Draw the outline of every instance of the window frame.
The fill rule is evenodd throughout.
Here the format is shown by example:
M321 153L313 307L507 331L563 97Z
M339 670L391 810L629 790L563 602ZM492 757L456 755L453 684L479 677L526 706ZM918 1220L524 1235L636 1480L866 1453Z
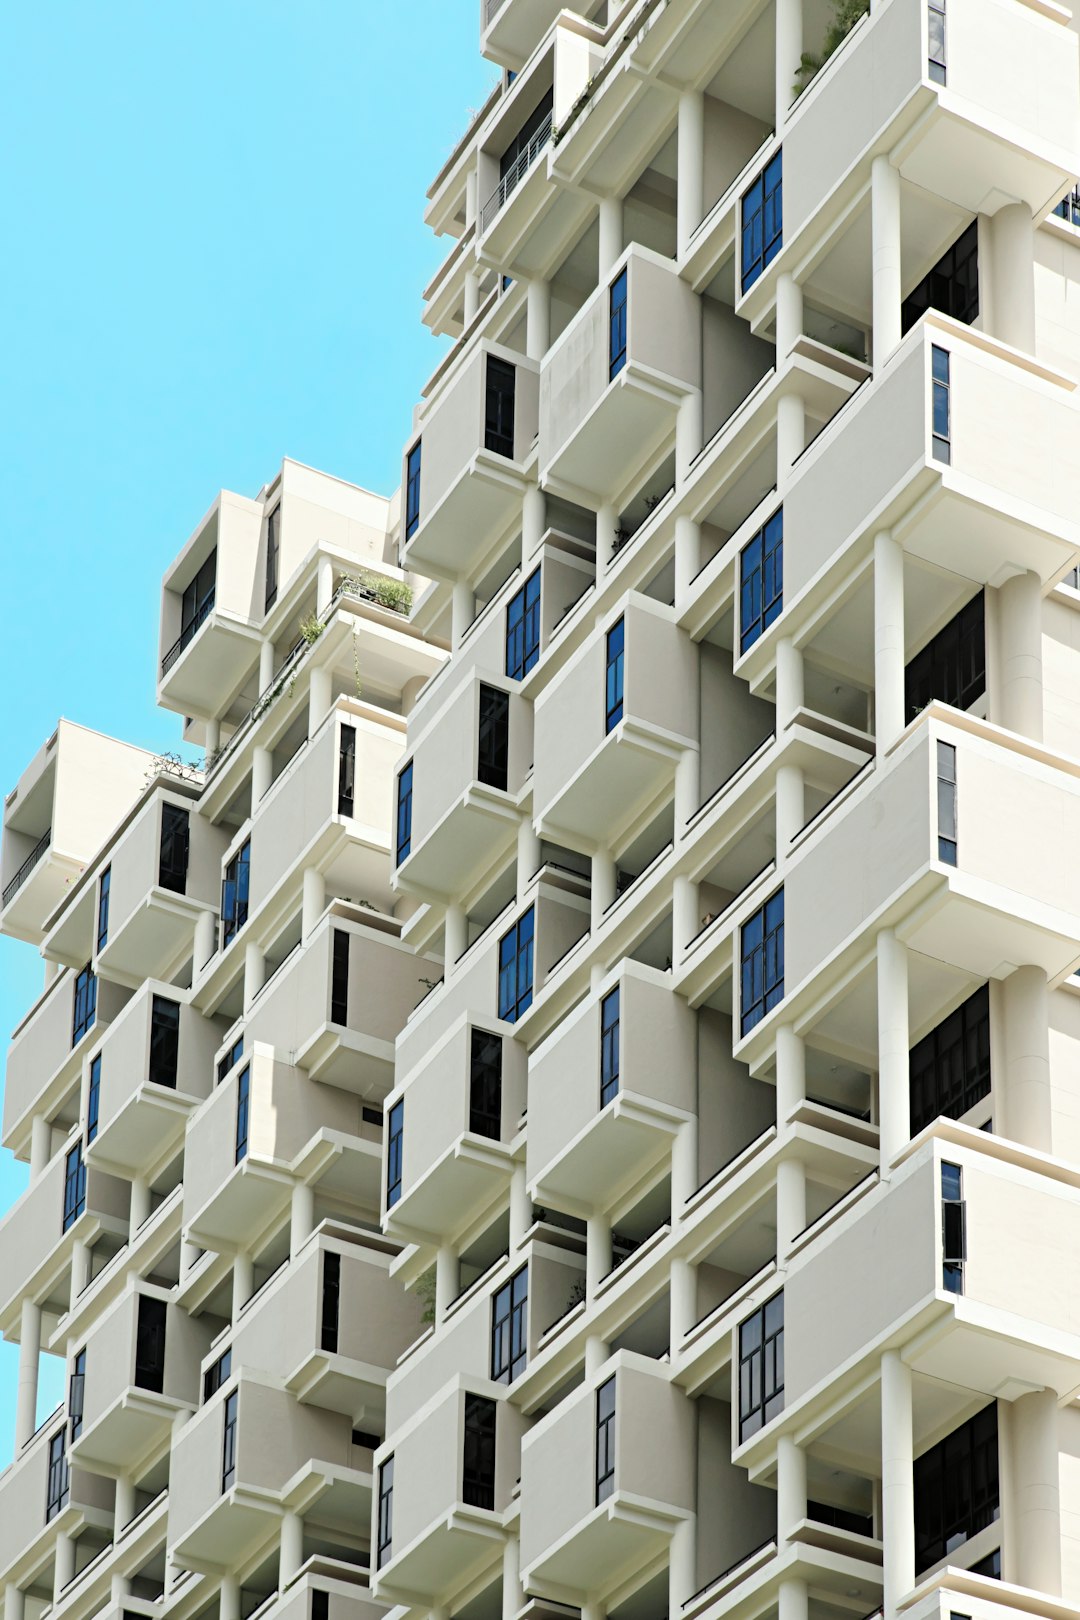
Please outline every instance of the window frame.
M625 616L621 616L607 630L605 638L605 735L610 734L625 717Z
M72 1036L71 1045L73 1049L96 1024L97 999L97 977L89 962L77 974L73 987L72 1024Z
M158 887L174 893L185 894L190 857L190 811L167 800L162 800L159 830Z
M629 265L625 265L609 284L609 383L614 381L626 366L628 341L628 304L629 300L628 277Z
M947 465L951 463L951 355L949 350L939 344L931 344L931 388L932 402L931 419L933 459Z
M509 763L510 696L506 690L486 682L479 682L477 724L476 774L478 782L502 792L508 791Z
M331 984L330 1021L344 1027L348 1026L349 978L351 947L351 935L348 930L336 927L332 929L331 954Z
M323 1253L320 1300L320 1350L330 1354L338 1353L340 1334L341 1264L341 1255L334 1250L327 1250Z
M86 1210L87 1169L82 1152L83 1143L80 1137L65 1154L65 1172L63 1188L62 1223L62 1232L68 1232Z
M180 1003L153 993L151 1004L150 1035L147 1078L148 1082L173 1090L177 1089L179 1074ZM159 1071L160 1067L164 1067L165 1079Z
M100 1085L102 1061L102 1054L98 1051L90 1061L87 1097L86 1141L88 1145L96 1139L99 1127L100 1105Z
M783 508L782 504L768 518L740 551L740 657L750 649L783 611Z
M376 1569L381 1569L392 1555L393 1528L394 1454L383 1460L379 1467L376 1534Z
M227 1394L223 1404L222 1437L221 1495L225 1495L235 1484L237 1471L237 1440L239 1391L235 1387Z
M782 1001L784 994L784 934L785 922L784 889L782 884L742 924L740 930L740 1033L743 1038Z
M740 1445L756 1434L784 1410L784 1292L782 1287L738 1325L738 1417Z
M277 600L279 583L278 572L280 541L281 502L280 498L267 514L266 521L266 549L265 572L264 613L268 613Z
M914 1460L915 1536L915 1565L917 1578L1000 1518L1001 1494L998 1411L994 1400Z
M469 1130L472 1134L496 1141L501 1140L502 1120L502 1081L503 1037L489 1030L473 1027L470 1032Z
M500 938L498 954L498 1017L506 1022L516 1023L531 1006L534 992L535 906L531 904Z
M406 455L405 472L405 540L408 541L415 533L420 523L421 478L422 456L422 437L410 447Z
M404 1099L402 1096L391 1106L386 1117L387 1144L386 1159L386 1206L388 1211L398 1203L402 1195L403 1168Z
M938 1118L961 1119L992 1093L993 1076L989 984L984 984L929 1031L909 1052L909 1125L912 1138Z
M620 1036L621 1014L621 985L617 985L600 1000L600 1109L604 1109L620 1092Z
M104 869L99 878L96 935L96 954L100 955L108 941L111 881L111 864Z
M538 566L508 602L506 610L506 633L505 672L508 678L521 681L538 662L540 654L541 566Z
M408 857L411 852L413 793L413 760L409 760L398 773L397 785L395 829L395 851L396 865L400 866Z
M462 1463L462 1500L467 1507L494 1512L495 1500L497 1444L497 1403L493 1399L466 1390L464 1399Z
M67 1424L52 1435L49 1441L46 1488L46 1508L45 1519L46 1525L64 1509L70 1499L70 1472L67 1455Z
M85 1345L73 1356L68 1384L68 1428L70 1440L74 1442L82 1432L85 1404L85 1382L87 1354Z
M488 351L486 355L485 382L484 446L487 451L510 460L514 460L517 367L511 362ZM501 386L509 380L509 387Z
M490 1374L493 1382L510 1384L525 1370L528 1360L528 1263L492 1293L491 1313Z
M337 813L342 816L353 818L355 807L356 735L356 728L349 724L342 722L339 729L338 788Z
M249 914L250 871L250 838L248 836L225 865L222 887L221 919L224 948L231 944L247 923Z
M782 146L770 158L743 194L740 201L740 230L739 247L741 292L744 296L759 279L783 247L783 179Z
M616 1415L617 1411L617 1374L613 1374L597 1387L595 1395L595 1433L594 1466L595 1502L598 1506L613 1495L617 1457Z
M250 1143L250 1108L251 1104L250 1081L250 1062L238 1074L236 1082L236 1104L234 1146L234 1164L239 1165L248 1155Z

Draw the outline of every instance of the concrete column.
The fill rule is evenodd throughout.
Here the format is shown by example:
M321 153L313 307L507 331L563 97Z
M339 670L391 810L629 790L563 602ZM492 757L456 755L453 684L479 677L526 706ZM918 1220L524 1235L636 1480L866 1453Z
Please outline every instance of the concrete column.
M309 721L308 728L309 736L313 736L330 710L332 701L332 682L330 669L315 666L310 672L309 691Z
M882 1174L887 1176L892 1160L910 1139L910 1107L908 975L908 949L892 930L882 930L877 937L877 993L878 1017L880 1166Z
M809 1610L808 1588L805 1580L790 1578L781 1581L778 1591L778 1603L777 1620L808 1620Z
M676 840L684 836L687 824L701 806L700 770L700 751L696 748L687 748L680 755L676 765L674 800L674 811Z
M802 1039L790 1025L781 1025L776 1032L776 1097L777 1125L781 1132L791 1115L805 1099L805 1047Z
M141 1227L149 1217L151 1209L151 1191L148 1183L144 1178L134 1177L130 1185L129 1222L129 1239L133 1241Z
M806 1517L807 1503L807 1476L806 1453L790 1434L781 1434L778 1439L777 1466L777 1512L778 1542L782 1545L797 1524Z
M795 715L804 705L804 664L801 650L790 637L783 637L777 642L775 683L776 727L777 736L790 724Z
M478 210L477 200L478 186L477 171L473 167L466 176L466 195L465 216L466 230L476 222Z
M196 974L211 960L216 951L217 941L217 914L209 908L198 912L195 923L193 953L194 967Z
M888 531L877 533L874 545L875 676L875 728L877 756L881 757L892 745L905 727L905 658L904 569L902 548Z
M463 324L466 329L475 320L479 306L479 273L475 270L468 270L465 276L463 294Z
M901 222L900 175L886 154L874 157L871 174L871 217L872 245L873 363L875 372L879 371L901 341Z
M503 1548L501 1620L513 1620L525 1601L520 1579L520 1544L516 1534L510 1533L506 1538Z
M208 758L216 754L220 746L220 720L212 719L206 722L205 733L205 753Z
M612 1264L612 1232L610 1220L601 1214L589 1217L587 1225L586 1276L586 1293L588 1299L592 1299L601 1280L610 1272Z
M676 875L673 885L672 916L672 961L678 965L684 960L688 946L700 930L700 886L684 875Z
M546 529L546 498L542 489L537 484L529 484L524 491L522 514L522 567L526 569L541 546Z
M594 934L601 925L604 914L615 898L616 888L616 861L608 850L598 850L592 855L591 870L591 930Z
M43 1116L35 1115L32 1120L31 1128L30 1181L36 1180L48 1165L51 1155L52 1127Z
M290 1215L290 1257L294 1259L315 1229L315 1195L313 1186L305 1183L296 1183L292 1188Z
M257 745L252 752L251 804L252 814L271 786L273 769L273 760L271 750Z
M702 563L701 525L687 516L676 517L675 532L676 609L681 606L689 592L693 581L701 569Z
M806 822L805 807L804 773L801 767L790 764L778 766L775 793L776 856L778 863L787 858L792 840Z
M791 273L785 272L777 278L775 324L777 369L781 368L803 331L804 317L804 302L802 288Z
M274 643L269 640L265 640L260 643L259 656L259 678L258 689L260 695L268 689L273 679L275 664L275 652Z
M281 1522L279 1554L279 1589L283 1590L295 1577L304 1562L303 1553L303 1520L299 1513L287 1510L283 1515Z
M805 1164L799 1158L783 1158L777 1163L776 1193L777 1261L780 1266L785 1265L795 1239L807 1226L806 1179Z
M1031 213L1026 204L1018 202L1000 208L990 221L991 307L993 336L1029 354L1034 354L1036 344L1034 279L1034 230Z
M1021 1145L1048 1153L1053 1151L1052 1099L1049 1054L1048 986L1045 971L1036 965L1028 965L1015 969L1002 983L1004 1063L995 1067L995 1086L1001 1086L1004 1118L998 1128Z
M700 224L703 216L705 136L704 123L704 92L700 90L684 90L679 98L677 136L677 255L681 258L686 251L692 234Z
M246 945L244 960L244 979L243 998L245 1011L251 1006L265 982L265 958L261 947L252 942Z
M697 1519L695 1514L676 1522L669 1549L669 1593L668 1614L676 1616L680 1615L698 1587L696 1575L697 1561Z
M523 896L528 884L535 875L541 865L541 842L530 819L526 817L519 823L517 842L517 865L516 892L519 899Z
M689 475L693 463L702 450L703 442L703 395L700 389L692 389L681 399L677 412L675 441L676 483L681 488Z
M532 1222L532 1205L526 1187L526 1169L523 1162L515 1164L512 1174L509 1191L509 1248L512 1255L524 1240L525 1234Z
M601 281L606 278L623 251L623 201L621 197L610 196L599 199L599 277Z
M247 1253L237 1253L234 1259L232 1278L232 1307L231 1311L233 1326L238 1321L242 1308L252 1295L254 1290L254 1268L252 1258Z
M219 1615L218 1620L239 1620L240 1612L240 1592L238 1580L235 1576L222 1576L219 1592Z
M453 972L458 961L467 948L467 917L463 907L456 905L447 905L444 922L444 976L449 977Z
M302 903L301 926L303 943L307 942L322 916L327 904L325 875L316 868L305 868L303 872L302 885Z
M75 1541L69 1534L61 1533L56 1536L54 1547L54 1604L58 1604L64 1589L74 1579L76 1550Z
M118 1605L122 1605L125 1599L130 1598L132 1591L132 1578L119 1573L113 1573L110 1579L110 1603Z
M598 509L596 515L596 534L595 545L597 569L598 573L607 566L613 555L616 529L618 524L618 514L613 503L604 503Z
M671 1177L671 1204L673 1221L678 1219L688 1201L699 1188L699 1122L696 1113L684 1121L677 1130L672 1146Z
M319 560L317 572L317 584L316 607L317 614L321 617L329 608L333 599L334 591L334 568L332 559L324 557Z
M125 1527L135 1517L135 1503L136 1499L134 1482L129 1476L121 1475L115 1479L114 1517L114 1540L118 1542Z
M882 1503L884 1554L884 1620L897 1620L899 1604L915 1584L915 1559L912 1414L912 1374L896 1349L883 1354L881 1369L882 1457Z
M1054 1391L1047 1389L1022 1396L1011 1406L1012 1500L1006 1523L1010 1567L1006 1579L1054 1597L1062 1596L1061 1539L1062 1534L1059 1470L1058 1407Z
M776 447L777 453L777 488L783 490L789 478L792 468L806 446L805 405L801 394L785 393L777 399Z
M435 1315L436 1324L441 1326L450 1305L457 1296L460 1288L460 1270L457 1252L451 1245L442 1245L438 1250L436 1256L436 1282Z
M550 344L550 317L551 295L550 284L546 279L536 278L529 282L527 288L526 337L526 353L528 358L542 360Z
M21 1304L20 1341L15 1433L15 1457L35 1432L41 1336L41 1308L31 1298L23 1297Z
M451 617L451 638L453 650L457 650L462 638L472 622L475 612L475 593L467 580L456 580L452 588Z
M1038 575L1031 571L1011 577L998 591L999 656L1000 664L1001 723L1008 729L1034 741L1041 741L1043 732L1043 699L1041 587Z
M24 1620L25 1606L25 1595L14 1581L10 1581L5 1584L4 1596L3 1620Z
M70 1296L71 1307L74 1308L76 1301L86 1285L89 1275L90 1254L87 1244L80 1240L74 1240L71 1251Z
M803 23L802 0L776 0L776 69L775 92L775 124L778 131L782 129L796 95L796 73L801 63L803 48Z
M669 1278L670 1326L670 1346L673 1355L697 1320L697 1269L688 1259L674 1258L671 1262Z
M597 1375L610 1356L610 1346L598 1335L593 1334L587 1337L585 1347L585 1377L588 1381Z
M182 1240L180 1258L180 1276L181 1280L197 1261L201 1252L198 1246L186 1240Z

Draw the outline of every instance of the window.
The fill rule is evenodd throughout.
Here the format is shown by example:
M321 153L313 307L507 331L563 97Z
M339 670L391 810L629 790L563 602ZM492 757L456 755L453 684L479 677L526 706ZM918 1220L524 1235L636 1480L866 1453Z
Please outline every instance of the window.
M496 1425L496 1401L470 1393L466 1393L464 1411L463 1500L466 1505L492 1511L495 1506Z
M741 289L745 294L776 256L782 247L782 152L778 151L743 196L741 208Z
M224 944L228 945L243 927L248 919L250 865L250 840L248 838L226 866L222 889L222 919Z
M216 1081L220 1085L243 1055L244 1047L243 1035L240 1035L236 1040L223 1054L217 1063Z
M90 1066L87 1105L87 1119L86 1140L88 1145L95 1140L98 1132L100 1103L101 1055L97 1054L92 1060Z
M506 675L515 680L521 680L538 662L540 642L540 613L541 571L538 567L510 600L507 607L506 632Z
M624 268L610 286L609 301L609 381L613 380L625 366L627 351L627 325L628 271Z
M966 1206L963 1198L962 1167L949 1162L943 1162L941 1166L943 1287L948 1291L961 1295L964 1290L964 1263L966 1259Z
M386 1202L388 1210L400 1200L402 1190L403 1154L403 1128L404 1102L401 1098L390 1110L388 1118L387 1149L387 1179Z
M941 861L955 866L957 862L957 806L956 747L939 740L937 744L937 804L938 826L938 856Z
M933 699L960 709L968 709L983 696L986 690L986 671L984 594L980 592L910 661L905 670L905 705L908 718L915 718Z
M348 1025L348 991L350 948L350 934L344 930L334 929L332 951L331 1020L334 1024Z
M150 1082L171 1089L176 1089L178 1074L178 1048L180 1005L170 999L154 995L152 999L149 1064L148 1078Z
M932 350L932 425L934 458L946 464L951 463L951 406L950 383L950 356L948 351L934 344Z
M235 1134L235 1163L239 1164L247 1155L249 1146L250 1100L250 1066L241 1071L237 1080L236 1117Z
M93 1026L96 1018L97 984L96 977L89 964L78 973L74 983L73 1000L72 1048Z
M506 791L508 782L509 714L509 693L481 683L479 691L478 755L477 776L481 783Z
M189 812L179 806L166 802L162 806L158 883L160 887L181 894L185 893L189 854Z
M910 1121L912 1137L937 1117L959 1119L991 1092L991 1066L988 986L983 986L915 1046L910 1053Z
M355 769L356 751L356 731L354 726L342 724L340 728L339 747L338 791L338 814L352 818L354 812Z
M928 71L930 79L937 84L944 85L946 81L946 0L928 0Z
M615 1446L616 1376L612 1375L598 1388L596 1394L595 1496L597 1506L611 1496L614 1490L615 1456Z
M407 541L415 532L420 521L421 441L418 440L409 452L406 461L406 506L405 537Z
M227 1396L224 1404L222 1456L222 1490L223 1494L232 1488L236 1480L238 1405L238 1391L234 1389Z
M608 734L624 717L624 679L625 621L621 618L606 632L605 716L605 729Z
M488 352L486 366L485 449L510 459L514 457L515 391L516 369L514 365Z
M166 1329L166 1302L147 1295L140 1295L138 1305L135 1371L135 1386L157 1393L162 1393L164 1386Z
M278 587L279 537L281 508L279 502L267 516L265 591L264 610L268 612L277 599Z
M96 949L99 954L105 946L108 939L111 878L111 866L101 874L99 881L97 919L97 938Z
M392 1538L394 1459L392 1455L380 1465L379 1474L376 1567L381 1568L388 1560L391 1554Z
M474 1029L471 1034L470 1097L469 1129L472 1133L494 1140L499 1140L501 1133L501 1088L503 1043L501 1037L486 1030Z
M781 506L742 549L740 556L740 651L745 653L780 614L783 606L783 510Z
M329 1620L329 1593L326 1589L311 1588L311 1596L309 1620Z
M782 887L743 924L741 932L741 1032L744 1036L782 1000L784 992L784 891Z
M337 1353L339 1346L340 1287L341 1273L341 1256L333 1252L325 1252L323 1258L322 1288L320 1334L320 1347L324 1352Z
M1076 226L1080 226L1080 188L1074 187L1053 210L1053 214Z
M492 1304L491 1358L491 1376L494 1381L510 1384L524 1369L527 1362L527 1315L528 1269L525 1265L511 1279L494 1293Z
M204 1402L208 1400L227 1382L231 1375L231 1346L205 1371L203 1383L203 1396Z
M498 1017L510 1022L516 1022L532 1004L533 987L534 908L530 906L517 922L501 939L499 949Z
M70 1440L74 1442L81 1433L83 1427L86 1365L86 1349L82 1348L73 1358L71 1374L69 1380L68 1407Z
M974 220L946 251L937 263L902 303L901 316L902 331L905 335L928 309L933 308L966 324L973 324L979 313L978 220Z
M397 790L396 843L396 862L399 866L411 853L411 835L413 784L413 762L410 761L399 774Z
M620 987L616 987L604 997L601 1003L600 1104L602 1109L618 1094L620 1073Z
M178 652L182 651L190 642L213 608L215 597L216 573L216 546L203 563L182 594L181 609L181 632Z
M85 1211L86 1203L86 1169L82 1156L82 1144L80 1139L67 1153L65 1163L65 1173L62 1230L67 1232Z
M69 1471L66 1453L66 1428L61 1428L51 1438L49 1444L47 1481L46 1524L58 1515L69 1501Z
M741 1443L756 1433L784 1409L784 1296L781 1290L742 1323L739 1330L739 1435Z
M916 1575L920 1574L997 1520L999 1513L998 1427L996 1402L991 1404L917 1459L914 1464Z

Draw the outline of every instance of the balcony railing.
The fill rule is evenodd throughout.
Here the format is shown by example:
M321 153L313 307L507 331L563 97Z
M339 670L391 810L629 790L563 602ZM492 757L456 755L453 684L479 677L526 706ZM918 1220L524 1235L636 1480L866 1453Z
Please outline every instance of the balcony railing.
M482 233L495 218L550 140L552 132L552 116L550 112L526 146L499 182L495 190L483 205L480 224Z
M489 26L498 13L506 2L506 0L485 0L485 26Z
M215 603L216 587L213 587L198 605L194 616L182 629L180 635L162 658L161 667L162 678L167 674L193 639L213 609Z
M19 890L51 844L51 826L42 836L30 854L3 890L2 903L5 907Z

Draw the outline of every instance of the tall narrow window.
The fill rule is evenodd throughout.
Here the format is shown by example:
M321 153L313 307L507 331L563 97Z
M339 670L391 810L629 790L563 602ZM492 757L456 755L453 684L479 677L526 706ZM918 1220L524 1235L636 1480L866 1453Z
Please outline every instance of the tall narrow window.
M941 1169L943 1288L960 1295L964 1290L964 1266L966 1259L966 1208L963 1196L962 1167L950 1162L942 1162Z
M387 1123L386 1202L388 1210L399 1201L402 1191L403 1159L403 1133L404 1101L400 1098L390 1110Z
M93 1026L96 1018L97 992L97 977L88 963L77 975L74 983L73 994L72 1047L76 1045Z
M514 454L515 406L515 391L516 369L514 365L489 353L486 359L485 447L489 451L513 460Z
M332 935L333 942L332 953L331 1020L334 1024L348 1025L348 993L350 950L350 935L346 930L334 929Z
M222 1055L217 1064L216 1083L220 1085L243 1056L244 1048L243 1034L242 1033Z
M600 1092L600 1104L602 1109L618 1094L620 1074L620 987L616 987L603 998L600 1009L601 1019L600 1066L601 1079Z
M66 1452L66 1428L61 1428L50 1438L48 1458L46 1514L47 1523L57 1516L67 1504L69 1499L69 1470Z
M742 549L740 556L740 651L745 653L779 615L783 606L783 510L781 506Z
M148 1295L139 1295L135 1371L135 1386L161 1394L164 1388L167 1307L165 1301Z
M399 774L397 786L396 843L396 862L399 866L408 856L411 850L412 801L413 797L413 763L411 760Z
M250 1110L250 1067L246 1066L240 1073L237 1080L235 1138L235 1163L238 1164L247 1156L249 1144Z
M493 1511L495 1504L496 1420L497 1405L494 1400L466 1392L464 1411L463 1482L463 1500L466 1505Z
M784 1409L784 1296L781 1290L741 1324L739 1330L739 1431L740 1443L749 1438Z
M778 151L743 196L741 206L741 289L745 294L776 256L782 247L782 152Z
M148 1078L151 1083L172 1089L176 1089L178 1077L178 1052L180 1005L170 999L154 995L152 1000L149 1064Z
M520 1269L511 1280L495 1292L492 1303L491 1376L495 1382L511 1383L524 1369L527 1362L528 1267Z
M393 1522L394 1456L390 1456L380 1465L379 1476L376 1562L376 1568L381 1568L391 1557Z
M327 1353L337 1353L339 1346L340 1291L341 1277L341 1256L328 1250L323 1256L322 1290L320 1332L320 1348Z
M62 1228L64 1232L68 1231L85 1211L86 1203L86 1168L82 1156L82 1144L80 1139L67 1153L65 1163L65 1171Z
M951 462L951 404L950 381L950 356L948 351L934 344L932 350L932 412L933 454L935 459L947 464Z
M541 569L537 568L525 583L510 600L507 607L506 628L506 675L520 681L539 660L540 637Z
M231 1347L225 1350L221 1355L205 1372L203 1383L203 1401L207 1401L227 1382L231 1375Z
M998 1519L1000 1510L997 1403L993 1402L914 1461L916 1576L929 1568Z
M609 381L614 379L625 366L627 354L628 271L625 267L610 286L609 301Z
M186 809L165 801L162 806L159 860L159 886L175 893L185 894L189 859L189 813Z
M216 548L214 548L181 594L180 633L176 641L165 654L161 663L161 672L163 676L169 671L192 640L213 609L215 600L216 574Z
M991 1092L991 1066L989 996L988 986L984 985L915 1046L910 1052L910 1127L913 1136L938 1117L959 1119Z
M741 1033L745 1036L784 996L784 891L782 887L744 923L741 932Z
M87 1104L87 1117L86 1140L88 1144L94 1141L98 1133L100 1106L100 1088L102 1057L98 1053L92 1060L90 1065Z
M596 1391L595 1497L597 1506L613 1494L616 1462L616 1376L612 1375Z
M226 866L222 889L222 904L221 908L224 945L228 945L244 926L248 918L250 866L250 839L247 839Z
M960 709L968 709L983 696L986 690L986 644L984 594L981 590L908 664L905 671L905 705L908 718L915 718L930 701L936 700Z
M421 447L419 439L409 452L406 461L406 504L405 535L406 541L415 533L420 521Z
M534 912L531 905L500 941L499 952L498 1012L499 1018L515 1023L532 1004L533 990Z
M97 920L96 949L99 954L108 942L111 877L111 867L107 867L99 878Z
M928 68L929 76L933 82L942 85L946 84L946 0L928 0Z
M69 1380L68 1403L69 1429L70 1438L73 1443L82 1432L84 1415L86 1360L86 1349L82 1348L73 1358L71 1374Z
M470 1110L469 1128L472 1133L497 1141L501 1136L502 1070L503 1041L501 1037L486 1030L474 1029L471 1033Z
M978 316L980 307L979 289L978 225L975 219L945 252L936 264L903 301L901 308L901 330L905 335L927 310L932 308L965 324L971 325Z
M481 783L506 791L508 783L509 719L509 693L482 683L479 690L478 756L477 775Z
M957 862L957 804L956 747L939 740L937 744L937 805L938 827L938 857L943 862L955 866Z
M356 728L342 723L340 730L338 781L338 814L349 817L354 815L356 745Z
M605 708L605 730L609 734L624 717L624 680L625 620L621 618L607 631L606 642Z
M232 1488L236 1481L238 1406L239 1392L234 1389L226 1397L223 1408L222 1477L221 1489L223 1494Z
M279 502L267 516L265 588L264 610L268 612L277 599L278 589L278 571L281 507Z

